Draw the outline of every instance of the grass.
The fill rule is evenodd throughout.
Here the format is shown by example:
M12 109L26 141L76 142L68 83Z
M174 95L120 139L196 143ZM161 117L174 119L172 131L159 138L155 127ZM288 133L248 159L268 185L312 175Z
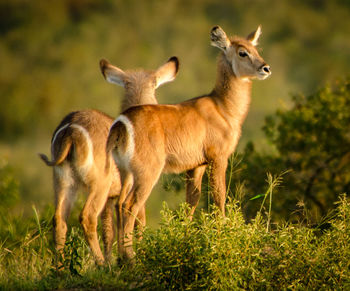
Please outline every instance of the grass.
M34 214L21 241L11 244L4 240L0 243L0 290L129 290L192 290L205 289L213 290L266 289L291 290L318 289L329 290L350 288L350 203L344 194L337 204L336 211L327 218L327 230L316 227L311 228L304 224L285 224L278 225L271 223L270 205L264 214L263 207L254 220L247 223L244 218L239 203L230 200L227 204L225 219L215 208L208 212L198 211L192 222L187 216L187 204L182 204L176 211L170 210L164 203L161 225L156 229L145 228L142 240L135 243L137 258L134 266L121 266L114 262L103 268L97 268L94 264L80 228L74 227L70 230L65 249L64 270L57 271L53 264L55 256L52 245L50 219L40 218L40 213L33 207ZM273 187L278 185L280 177L268 177L270 187L264 196L271 206Z
M227 217L223 218L215 211L209 214L202 211L195 220L189 221L185 215L184 207L175 213L167 209L163 210L163 223L158 230L146 232L143 240L138 247L138 263L139 273L148 274L146 282L147 286L156 289L219 289L223 290L242 289L334 289L350 287L350 274L349 270L350 249L348 245L350 230L348 223L350 211L349 204L344 197L339 202L337 215L329 221L331 228L320 235L320 230L298 225L277 225L273 231L267 229L267 221L260 215L250 223L246 224L239 208L235 203L229 203L227 207Z

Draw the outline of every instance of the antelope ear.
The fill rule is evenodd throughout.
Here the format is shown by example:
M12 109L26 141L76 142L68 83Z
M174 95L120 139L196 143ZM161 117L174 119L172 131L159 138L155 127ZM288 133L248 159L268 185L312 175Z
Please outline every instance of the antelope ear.
M231 43L226 34L220 26L214 26L211 31L210 33L211 45L217 47L225 52L231 45Z
M170 82L174 80L178 72L179 68L179 61L177 57L173 56L164 64L157 69L155 73L156 77L156 88L157 88L165 83Z
M249 34L246 39L252 43L252 45L257 46L258 44L258 40L261 34L262 34L261 25L259 25L257 29Z
M103 59L101 59L100 62L100 68L103 75L108 82L116 84L120 86L124 87L125 83L124 84L125 77L126 75L124 71L110 64L107 60Z

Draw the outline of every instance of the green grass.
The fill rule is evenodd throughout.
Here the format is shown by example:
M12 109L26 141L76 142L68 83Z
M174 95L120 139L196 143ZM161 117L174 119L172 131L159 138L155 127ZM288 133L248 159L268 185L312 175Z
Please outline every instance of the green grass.
M228 203L225 219L214 209L209 212L199 211L191 222L186 215L187 207L184 203L177 211L170 210L165 204L162 213L162 222L157 229L147 228L143 234L143 240L135 244L137 258L134 266L120 266L114 262L104 268L96 268L79 228L72 228L67 241L64 263L65 269L58 272L53 263L55 257L51 240L51 228L46 220L41 219L35 209L33 223L22 240L13 246L7 246L5 241L1 242L0 259L0 290L48 290L52 289L85 290L131 289L164 290L172 289L179 290L218 289L222 290L243 289L278 289L287 290L321 289L328 290L350 288L350 202L342 195L335 211L327 220L328 229L312 228L304 224L291 225L287 223L279 225L272 224L268 227L269 216L259 212L254 220L248 223L244 219L239 204L233 201Z

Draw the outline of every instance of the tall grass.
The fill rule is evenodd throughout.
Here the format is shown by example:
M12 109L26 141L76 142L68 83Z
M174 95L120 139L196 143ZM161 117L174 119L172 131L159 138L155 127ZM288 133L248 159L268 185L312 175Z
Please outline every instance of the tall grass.
M344 194L337 203L337 208L333 215L327 219L328 226L326 230L301 224L291 224L287 223L271 227L270 215L268 209L265 215L262 209L253 220L248 223L244 219L239 203L232 201L227 202L226 217L222 217L216 207L209 212L199 211L192 221L187 217L188 205L182 204L176 211L170 210L164 203L161 225L156 229L146 228L143 234L143 240L135 242L136 259L134 266L119 266L115 261L104 268L97 268L94 264L79 228L73 228L68 235L63 270L57 271L53 263L55 256L51 240L51 228L47 220L40 218L40 214L34 207L34 219L23 239L16 245L5 247L6 242L0 243L0 290L36 290L59 289L90 290L134 289L155 290L192 290L205 289L214 290L265 289L290 290L346 289L350 288L350 203ZM269 187L273 186L275 179L271 178Z

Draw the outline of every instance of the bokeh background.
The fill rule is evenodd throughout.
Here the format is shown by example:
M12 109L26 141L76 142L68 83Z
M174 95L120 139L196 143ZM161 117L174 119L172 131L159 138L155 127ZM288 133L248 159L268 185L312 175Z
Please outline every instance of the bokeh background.
M39 209L53 204L52 172L37 156L38 152L49 153L52 133L62 118L71 111L93 107L116 117L120 112L120 101L124 90L106 82L99 71L99 59L105 58L122 69L148 68L153 70L175 54L182 64L176 80L159 88L157 92L159 103L176 103L211 91L215 80L218 49L210 46L209 31L215 25L219 25L230 35L246 36L261 23L263 32L260 40L261 54L272 70L272 75L267 81L254 81L251 108L244 126L238 151L251 139L260 151L272 151L261 130L265 117L279 108L289 108L291 94L310 94L326 84L349 74L350 56L350 1L346 0L290 0L238 0L232 1L204 0L151 0L147 1L127 0L62 0L58 1L0 0L0 159L2 164L10 168L19 185L19 197L14 208L18 215L24 217L31 212L33 203ZM162 201L167 201L172 208L185 199L183 195L163 190L162 179L154 191L147 205L148 217L151 225L156 225ZM79 204L84 200L84 195L80 195Z

